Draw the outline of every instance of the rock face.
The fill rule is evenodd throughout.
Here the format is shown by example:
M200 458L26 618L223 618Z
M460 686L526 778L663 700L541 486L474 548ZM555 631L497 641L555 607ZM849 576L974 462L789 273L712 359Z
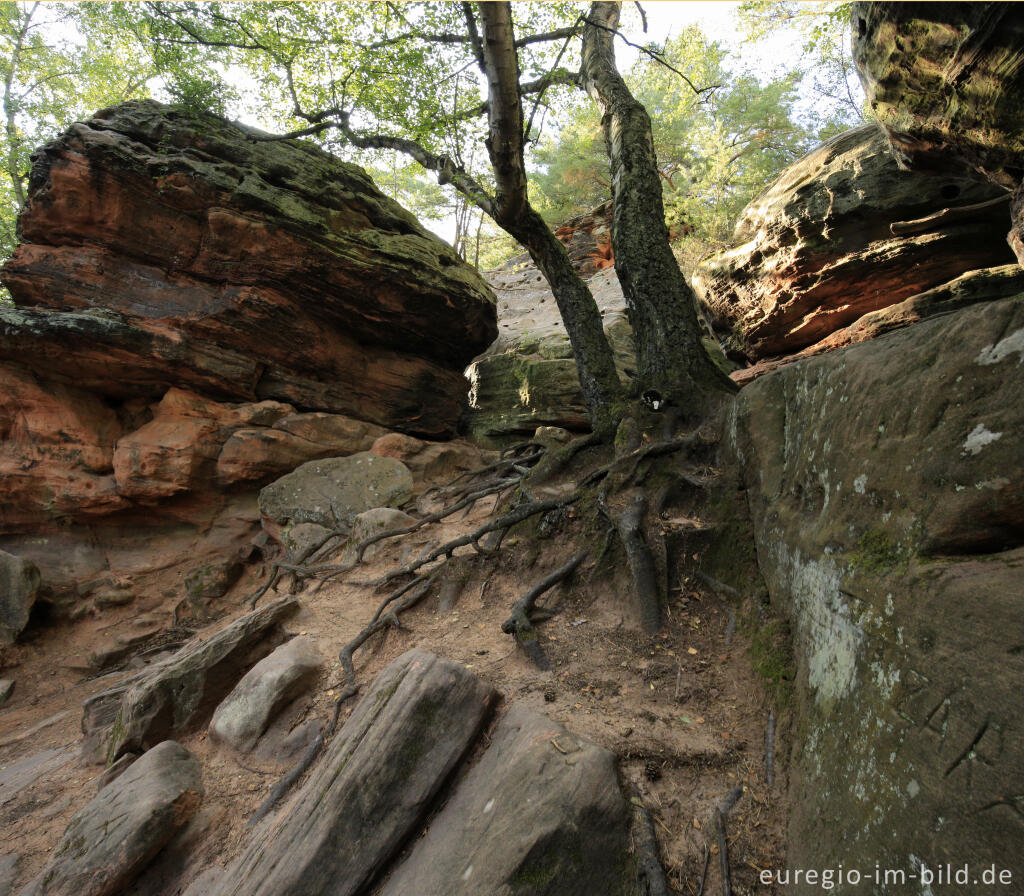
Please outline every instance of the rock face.
M787 170L745 210L736 230L737 247L701 266L694 274L694 287L712 315L716 329L726 333L729 346L753 360L810 348L811 353L831 347L821 342L865 315L901 302L973 270L1010 263L1014 259L1004 240L1008 217L1005 204L985 208L964 218L949 217L915 225L898 237L890 229L893 223L919 221L945 208L974 205L1006 194L999 187L970 177L967 169L950 162L942 176L902 171L889 153L886 138L871 124L835 136Z
M1008 191L1013 191L1012 226L1008 239L1019 260L1024 264L1024 62L1024 13L1013 3L943 3L857 3L852 4L853 54L872 111L888 135L893 152L903 165L914 170L941 170L953 159L960 159Z
M43 578L41 596L62 613L80 613L103 590L122 589L183 562L188 568L231 557L259 530L255 489L308 461L366 450L392 426L435 438L452 434L465 401L464 365L495 336L493 296L479 276L376 189L363 172L301 142L260 142L257 134L208 115L194 116L147 101L107 109L38 151L21 226L24 241L1 273L17 304L0 310L0 548L37 563Z
M150 861L195 814L203 797L200 763L175 741L164 741L150 750L96 796L88 805L73 818L40 877L25 891L25 896L113 896L124 891Z
M17 328L48 317L49 329L80 340L51 372L56 380L72 366L93 370L122 354L146 371L141 379L125 376L114 386L109 370L101 378L116 391L152 395L193 375L207 379L211 397L240 401L272 399L434 436L451 434L463 403L462 367L494 338L494 304L485 284L450 248L423 230L411 215L383 196L361 170L299 141L260 142L256 133L208 115L192 115L145 100L105 110L36 152L27 206L20 220L23 241L2 275L20 310L6 323L2 357L26 361ZM172 367L146 344L151 338L181 346L179 361Z
M525 893L554 896L623 896L637 892L629 855L629 810L619 786L614 755L570 734L562 726L524 706L512 706L495 730L490 746L382 890L379 896L410 896L414 894L469 896L485 893Z
M82 728L85 739L84 753L111 764L126 753L145 750L166 737L186 732L203 722L252 666L268 654L283 639L279 621L297 609L298 603L293 597L282 597L247 614L205 639L192 642L167 659L88 699L84 706Z
M1024 69L1022 65L1024 14L1011 3L870 3L852 3L853 56L873 113L891 137L896 154L911 167L936 168L952 157L959 157L1008 189L1018 186L1024 173L1019 169L1024 153Z
M309 638L297 637L279 647L249 670L215 711L209 727L212 737L242 752L252 749L278 711L300 694L316 679L323 661L314 643Z
M1024 876L1024 826L1019 795L1024 792L1024 732L1018 684L1024 671L1024 590L1024 477L1020 436L1024 429L1024 295L975 306L827 355L803 360L761 378L740 391L732 421L734 449L744 468L760 563L772 599L791 616L797 662L800 729L807 732L796 769L788 862L794 867L901 868L916 872L921 865L1011 869L1014 881ZM805 885L796 894L820 891Z
M611 244L612 204L610 200L585 213L570 219L559 226L555 231L555 235L565 246L571 262L581 276L588 277L598 272L614 266L614 252Z
M863 315L852 324L832 333L824 339L801 351L781 358L765 360L734 372L732 377L740 386L770 371L802 359L835 349L859 343L896 330L976 304L1014 297L1024 293L1024 270L1016 263L993 268L985 268L968 272L948 282L898 303Z
M39 572L34 563L0 550L0 644L11 644L27 624L40 582Z

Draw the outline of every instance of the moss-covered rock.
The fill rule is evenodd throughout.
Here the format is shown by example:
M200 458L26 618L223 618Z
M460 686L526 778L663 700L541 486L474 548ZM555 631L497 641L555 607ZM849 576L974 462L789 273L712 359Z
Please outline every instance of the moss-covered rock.
M1018 689L1024 670L1024 410L1018 398L1024 388L1024 296L973 307L770 373L741 390L731 422L731 448L745 472L760 564L773 604L790 619L795 656L798 729L804 733L796 766L789 862L795 868L889 868L917 874L922 864L1010 868L1015 881L1023 878L1024 711ZM917 877L878 893L920 894ZM778 657L764 649L762 660L776 671ZM820 892L816 887L797 886L792 893ZM970 885L957 892L987 892Z

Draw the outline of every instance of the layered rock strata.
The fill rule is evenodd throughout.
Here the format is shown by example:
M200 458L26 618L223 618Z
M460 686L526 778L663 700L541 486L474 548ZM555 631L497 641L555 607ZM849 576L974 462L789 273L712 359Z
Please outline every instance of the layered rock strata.
M745 210L736 228L736 247L702 265L694 274L694 285L728 347L752 360L792 353L820 343L818 351L833 347L823 341L867 315L897 304L973 270L1007 264L1015 260L1004 239L1008 217L1006 203L987 204L1006 192L974 176L962 165L950 163L942 176L902 171L889 153L886 139L874 125L866 125L834 137L788 169ZM949 209L960 209L961 215L942 213Z

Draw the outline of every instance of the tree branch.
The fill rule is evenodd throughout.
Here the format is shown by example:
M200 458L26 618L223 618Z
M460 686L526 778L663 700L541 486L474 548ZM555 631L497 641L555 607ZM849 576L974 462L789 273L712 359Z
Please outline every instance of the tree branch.
M463 2L462 7L471 46L479 68L482 72L485 71L485 62L482 44L471 2Z
M612 34L618 37L627 45L638 50L677 75L688 85L695 95L700 96L706 93L711 93L723 85L717 84L701 88L697 88L687 76L669 63L663 54L643 45L637 44L626 38L619 29L610 27L586 17L583 22L598 29Z

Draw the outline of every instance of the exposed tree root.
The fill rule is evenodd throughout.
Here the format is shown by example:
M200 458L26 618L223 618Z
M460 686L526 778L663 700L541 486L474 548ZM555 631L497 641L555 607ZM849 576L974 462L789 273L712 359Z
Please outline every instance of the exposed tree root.
M315 577L318 588L331 579L353 570L370 546L384 540L408 535L472 507L481 499L497 494L499 503L507 489L518 487L520 503L463 535L424 549L417 558L365 584L376 587L393 586L367 625L338 653L343 677L333 704L333 716L293 768L276 784L248 824L253 825L265 817L315 761L336 728L342 706L359 692L353 655L375 635L400 624L399 615L421 601L439 579L440 570L452 561L467 562L472 555L455 553L467 546L484 558L494 558L509 530L533 517L566 508L597 489L597 506L609 522L601 560L617 536L625 549L646 632L660 629L662 603L667 586L644 528L652 506L641 487L647 475L646 461L710 444L696 433L684 437L640 445L582 477L567 496L543 499L531 498L525 483L547 480L568 466L579 453L602 442L596 435L580 438L554 453L530 441L506 450L498 461L459 475L444 486L427 490L420 499L421 508L427 499L446 501L445 506L404 527L379 532L354 545L352 562L332 563L320 556L333 540L349 535L346 529L333 530L298 557L276 562L269 580L249 599L252 605L290 574L294 584ZM540 669L548 668L548 661L541 648L536 629L538 597L573 574L588 554L583 550L534 586L516 603L501 630L514 637ZM647 896L658 896L669 891L657 855L653 828L647 815L647 847L643 847L641 877ZM708 488L704 478L673 469L673 480L701 490ZM461 589L457 578L453 587L441 586L451 604ZM654 504L658 512L668 499L667 489Z
M277 782L246 825L252 827L266 816L287 793L297 780L313 765L322 749L336 729L342 705L358 693L358 688L353 659L354 653L372 636L386 627L400 628L399 614L419 602L428 593L433 581L431 575L416 578L397 589L382 602L370 623L343 648L338 657L345 675L345 684L334 700L334 707L331 721L316 737L306 750L298 763Z
M481 544L481 540L491 532L503 533L513 526L536 515L567 506L578 500L581 495L577 492L565 498L536 501L530 501L495 519L491 520L469 533L458 537L432 549L411 563L390 572L373 584L385 585L399 578L417 573L419 569L441 558L450 558L459 547L472 546L477 552L486 556L493 556L497 549L497 544L487 547Z
M714 823L718 840L723 896L731 896L732 892L730 866L728 854L728 845L725 828L725 818L743 793L743 785L738 785L728 793L719 806L715 808Z
M639 896L669 896L668 884L659 856L657 837L651 815L643 803L639 789L633 784L631 790L631 801L634 813L633 838L636 860L637 885L636 892Z
M510 617L502 625L502 632L513 635L540 670L548 669L550 665L539 643L539 637L530 615L539 597L557 584L570 576L587 556L587 551L576 554L568 563L553 572L536 585L513 605Z

